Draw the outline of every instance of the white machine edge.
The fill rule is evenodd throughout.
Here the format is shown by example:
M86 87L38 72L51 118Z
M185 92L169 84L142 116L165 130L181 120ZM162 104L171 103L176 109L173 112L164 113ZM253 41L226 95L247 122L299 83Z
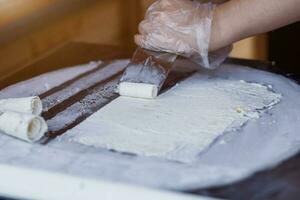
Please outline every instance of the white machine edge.
M35 170L13 166L9 166L5 164L0 164L0 176L2 181L0 181L0 194L7 197L35 199L75 199L90 199L99 198L107 200L129 198L133 200L143 199L146 200L154 200L158 199L171 200L212 200L212 198L198 196L168 191L157 190L139 186L128 185L123 183L117 183L101 180L94 180L76 176L66 175L54 172L34 169Z

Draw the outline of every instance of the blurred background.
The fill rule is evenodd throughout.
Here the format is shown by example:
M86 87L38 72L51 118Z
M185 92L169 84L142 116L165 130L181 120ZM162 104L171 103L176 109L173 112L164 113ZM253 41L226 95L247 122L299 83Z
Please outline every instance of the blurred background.
M71 41L99 44L116 45L130 56L135 46L133 40L133 35L136 33L138 24L142 19L146 9L154 0L0 0L0 80L29 65L39 59L60 48ZM261 35L241 41L235 44L231 56L235 57L251 59L275 61L281 66L295 73L299 73L297 57L299 53L298 46L299 48L300 25L298 23L268 34ZM42 69L44 66L38 66Z

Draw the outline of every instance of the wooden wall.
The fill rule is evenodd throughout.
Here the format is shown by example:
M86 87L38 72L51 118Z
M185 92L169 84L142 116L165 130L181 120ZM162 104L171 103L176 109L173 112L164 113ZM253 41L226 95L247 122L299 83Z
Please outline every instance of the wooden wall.
M46 55L50 52L70 41L77 41L93 43L120 45L122 48L132 50L134 47L133 36L136 32L138 23L143 17L146 8L150 5L153 0L0 0L0 80L10 74L20 70L25 66ZM252 38L238 43L232 55L240 57L266 59L266 54L265 35L257 38Z

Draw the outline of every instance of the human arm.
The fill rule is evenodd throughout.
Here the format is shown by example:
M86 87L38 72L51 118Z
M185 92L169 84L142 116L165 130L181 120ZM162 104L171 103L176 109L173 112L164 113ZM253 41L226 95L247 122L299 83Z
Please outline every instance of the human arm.
M147 11L145 19L140 23L139 30L139 34L135 36L135 40L138 45L144 48L156 51L163 51L182 55L193 60L201 66L212 69L218 66L225 58L228 54L232 43L253 35L269 31L294 22L298 21L300 17L300 0L232 0L216 6L208 3L202 4L195 1L183 0L158 0Z
M245 38L258 34L268 32L300 20L300 0L232 0L219 5L215 8L212 26L209 51L216 50L231 44Z

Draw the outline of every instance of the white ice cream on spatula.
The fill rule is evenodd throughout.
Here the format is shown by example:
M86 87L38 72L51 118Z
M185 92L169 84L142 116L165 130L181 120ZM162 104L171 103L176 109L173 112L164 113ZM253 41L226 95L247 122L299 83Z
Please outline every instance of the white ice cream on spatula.
M155 52L147 50L141 48L137 48L121 79L118 88L118 93L122 96L141 98L152 99L156 98L160 90L168 76L175 61L178 55L167 53L159 52Z

